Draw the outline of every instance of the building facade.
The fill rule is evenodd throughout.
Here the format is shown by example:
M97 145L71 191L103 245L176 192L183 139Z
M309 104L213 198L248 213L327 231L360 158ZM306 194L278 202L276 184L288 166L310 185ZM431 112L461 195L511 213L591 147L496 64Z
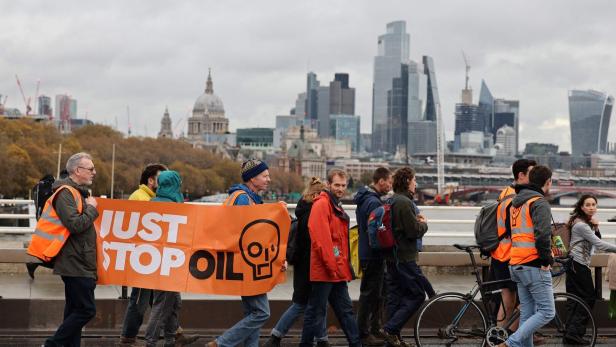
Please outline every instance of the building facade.
M159 139L160 138L173 138L172 122L169 113L168 109L166 106L165 111L163 117L161 120L161 128L158 134Z
M608 145L607 138L614 99L611 95L592 90L571 90L568 95L571 136L572 155L577 155L601 153L607 152Z
M214 94L213 83L210 70L208 74L205 91L195 102L192 113L192 117L188 117L188 140L192 142L203 141L204 135L211 134L227 134L229 131L229 121L225 116L224 106L221 98Z

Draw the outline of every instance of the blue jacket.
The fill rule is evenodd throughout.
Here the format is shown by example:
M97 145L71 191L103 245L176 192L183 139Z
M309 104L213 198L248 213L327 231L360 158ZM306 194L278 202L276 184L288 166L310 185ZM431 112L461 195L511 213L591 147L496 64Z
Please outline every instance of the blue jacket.
M183 196L181 192L181 184L182 182L179 174L176 171L168 170L166 171L161 171L158 180L158 187L156 191L156 196L150 201L167 202L174 202L183 203L184 201Z
M381 253L372 249L369 244L367 232L367 224L370 213L375 209L383 204L381 200L381 195L370 186L364 186L359 189L354 198L354 202L357 204L356 217L359 229L359 254L360 262L362 263L369 260L378 260L382 259Z
M262 198L256 193L252 191L244 184L235 184L229 189L228 194L230 195L239 189L247 193L246 194L242 194L235 199L234 205L250 205L249 196L255 204L263 204Z

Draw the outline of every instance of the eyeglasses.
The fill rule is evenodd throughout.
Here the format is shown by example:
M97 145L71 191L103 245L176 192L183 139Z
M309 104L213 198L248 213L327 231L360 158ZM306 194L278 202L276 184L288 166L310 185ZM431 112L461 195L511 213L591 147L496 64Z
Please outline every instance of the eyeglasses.
M91 173L95 171L95 168L93 167L89 168L83 167L77 167L79 168L87 170L91 172Z

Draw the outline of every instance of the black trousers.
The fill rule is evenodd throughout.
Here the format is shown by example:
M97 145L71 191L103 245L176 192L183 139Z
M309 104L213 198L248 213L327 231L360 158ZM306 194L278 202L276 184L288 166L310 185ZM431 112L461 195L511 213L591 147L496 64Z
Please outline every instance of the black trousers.
M384 260L370 260L362 262L362 267L363 275L361 279L360 290L359 305L357 319L358 329L362 338L373 332L378 332L382 326L381 320L383 304L383 288L385 264Z
M596 300L596 295L590 268L575 261L572 261L572 266L567 273L566 282L566 292L577 295L586 302L591 309L593 308ZM586 331L586 325L589 318L585 311L573 302L567 302L567 311L569 319L569 323L566 328L567 335L576 336L583 336Z
M80 346L82 328L95 316L96 312L94 293L96 282L93 278L61 276L65 286L65 297L64 320L58 328L53 336L49 338L45 341L45 346L59 346L76 347Z

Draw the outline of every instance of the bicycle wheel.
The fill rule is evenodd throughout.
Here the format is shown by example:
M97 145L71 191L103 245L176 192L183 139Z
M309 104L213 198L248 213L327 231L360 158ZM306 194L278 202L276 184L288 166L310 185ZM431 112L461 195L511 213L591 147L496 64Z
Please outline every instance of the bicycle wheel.
M538 334L548 339L549 343L563 343L563 338L572 334L576 335L589 343L589 346L594 346L596 342L597 330L592 312L586 303L576 295L567 293L555 293L554 296L556 313L554 319L542 328L538 330Z
M440 294L434 297L422 305L417 316L414 331L416 344L421 347L444 346L454 346L458 345L471 346L483 346L487 325L484 313L474 301L466 296L460 293L449 292Z

